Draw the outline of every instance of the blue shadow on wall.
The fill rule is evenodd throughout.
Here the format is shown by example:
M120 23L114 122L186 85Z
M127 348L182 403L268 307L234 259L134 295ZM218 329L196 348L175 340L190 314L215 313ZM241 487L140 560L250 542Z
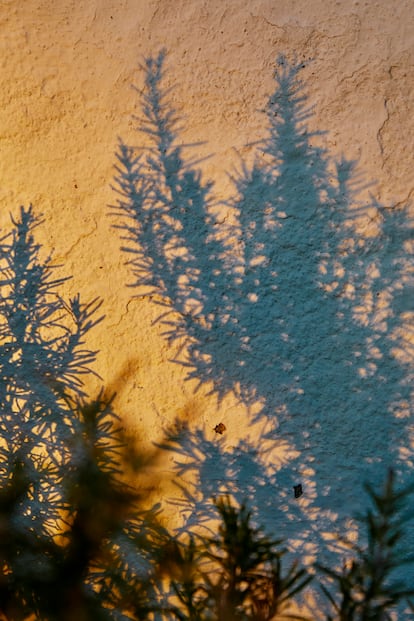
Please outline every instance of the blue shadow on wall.
M26 534L31 533L38 542L44 537L43 542L50 536L54 525L61 523L64 504L63 496L71 470L73 455L82 435L81 408L86 399L82 379L93 372L90 367L97 353L86 348L85 339L90 330L104 318L98 314L101 303L97 298L84 305L76 295L67 304L59 295L60 286L68 279L56 277L51 257L41 260L41 247L35 240L35 230L42 222L41 217L35 215L33 208L21 207L18 218L12 218L12 230L0 238L0 488L5 495L15 475L17 465L23 466L31 484L16 500L20 525L3 526L17 557L23 548ZM26 533L13 542L13 532Z
M318 144L321 133L311 133L306 126L312 114L299 77L302 66L279 57L275 74L276 88L268 103L262 141L258 143L252 164L241 161L233 180L234 196L226 203L216 200L213 183L203 181L197 162L186 156L189 150L180 139L180 119L170 101L170 92L163 87L165 52L145 61L146 86L137 130L144 133L143 148L119 143L114 187L119 197L112 209L130 263L137 295L152 295L169 342L185 345L176 361L188 368L188 378L210 387L219 399L232 392L248 409L257 403L250 425L261 427L261 443L244 440L232 446L222 440L231 432L231 420L222 435L190 425L170 432L168 447L175 451L177 472L182 478L186 501L176 500L186 518L185 529L212 516L211 497L229 490L237 500L247 499L261 524L291 541L293 551L323 560L337 549L332 532L350 529L350 519L366 503L362 482L380 482L390 464L401 474L401 483L413 473L411 371L414 351L408 325L412 318L413 269L408 246L412 228L407 207L388 208L373 201L366 205L357 198L366 183L357 173L355 161L333 161ZM303 495L295 498L294 485L302 484Z

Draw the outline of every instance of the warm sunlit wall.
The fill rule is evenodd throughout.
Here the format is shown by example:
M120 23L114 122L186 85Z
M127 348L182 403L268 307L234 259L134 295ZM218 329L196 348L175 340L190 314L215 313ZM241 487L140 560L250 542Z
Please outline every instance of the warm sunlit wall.
M144 57L167 47L168 82L174 84L173 103L185 116L183 141L197 143L195 154L201 158L211 156L200 164L205 175L216 181L216 192L223 199L231 192L227 172L238 164L237 154L248 157L253 148L247 145L263 137L263 108L274 87L272 77L277 56L282 53L291 61L305 61L301 76L314 112L308 128L325 132L317 140L334 156L357 160L365 188L360 197L363 202L370 193L384 205L401 204L409 200L413 191L411 149L414 139L414 14L411 0L360 2L321 0L278 1L270 0L53 0L0 0L1 87L0 92L0 143L1 149L0 220L3 228L8 226L9 216L19 205L32 203L46 218L39 235L46 251L52 251L62 274L74 276L66 288L67 296L79 291L85 300L101 296L106 319L90 335L89 347L100 349L95 370L119 392L118 406L129 427L149 442L159 439L167 425L178 415L186 418L192 426L205 425L207 435L229 449L251 433L247 411L230 395L219 406L206 385L194 393L197 382L185 381L186 369L169 361L176 353L164 340L160 323L154 323L159 311L148 299L132 300L134 291L125 287L132 279L116 233L111 226L108 207L115 199L111 186L118 135L131 144L138 144L131 115L139 113L139 96L131 86L143 87L139 65ZM352 489L341 490L350 512L360 504ZM223 420L228 432L218 437L212 428ZM180 521L180 510L167 504L167 510ZM220 481L220 472L212 472L212 480ZM163 466L168 474L172 461Z

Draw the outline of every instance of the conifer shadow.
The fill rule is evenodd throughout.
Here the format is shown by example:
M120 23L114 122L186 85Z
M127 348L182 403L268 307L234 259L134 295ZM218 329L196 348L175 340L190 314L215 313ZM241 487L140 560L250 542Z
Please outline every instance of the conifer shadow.
M356 161L334 161L319 145L322 133L307 130L312 112L299 77L301 65L278 58L275 92L268 101L263 141L257 144L253 164L242 161L233 177L234 197L222 204L214 198L212 182L204 182L195 162L185 157L186 147L181 144L179 120L163 86L163 53L145 61L146 88L143 97L143 116L136 121L150 146L139 148L119 143L115 184L118 200L112 210L129 256L137 295L149 295L159 307L166 339L180 349L176 361L187 366L188 378L210 387L220 399L232 392L246 408L262 405L250 419L257 439L232 446L209 430L190 427L174 441L178 472L183 478L186 524L210 517L211 495L229 490L236 498L248 498L262 524L289 539L297 553L323 555L335 547L331 531L352 528L350 519L364 502L363 481L381 481L390 465L400 471L402 480L412 475L411 385L413 356L412 311L408 302L413 283L411 232L408 206L391 208L358 198L369 185L357 171ZM295 497L294 486L301 484L303 495ZM196 507L188 516L188 506Z
M31 208L21 207L18 217L12 219L11 231L0 238L0 617L11 619L94 619L147 618L161 596L154 569L168 536L157 520L157 507L144 507L145 488L131 489L131 478L145 469L156 457L155 452L134 451L112 406L113 398L101 391L95 400L89 397L84 382L85 376L96 375L91 367L97 355L85 343L90 330L102 320L98 299L84 304L77 295L66 303L60 295L61 285L68 279L56 277L51 256L42 259L41 246L35 240L35 230L43 221Z
M22 527L41 533L48 532L59 517L62 506L60 500L66 466L71 452L70 446L77 434L79 421L73 415L73 405L84 398L83 377L91 371L90 366L96 354L85 346L85 335L103 318L99 316L100 303L97 299L83 305L77 295L67 303L59 295L60 287L68 278L55 278L51 258L41 259L41 248L34 238L34 231L42 221L32 208L21 207L19 217L12 220L12 230L0 239L0 249L0 481L3 487L12 479L16 463L23 464L31 481L31 491L22 498Z

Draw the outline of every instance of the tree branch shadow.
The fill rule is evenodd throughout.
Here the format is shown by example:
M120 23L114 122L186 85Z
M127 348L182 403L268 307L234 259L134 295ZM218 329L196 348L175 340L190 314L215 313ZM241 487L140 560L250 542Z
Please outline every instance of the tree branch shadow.
M211 497L229 491L237 500L247 498L261 524L290 540L292 552L330 564L329 554L339 555L333 532L355 529L351 517L366 500L363 481L381 481L392 464L403 480L412 476L412 374L413 352L412 325L413 256L411 207L393 208L359 198L370 187L351 160L334 161L319 145L323 133L307 129L312 113L300 79L301 66L279 57L275 74L276 88L267 105L263 141L257 144L253 163L242 162L233 177L234 196L223 204L213 196L213 182L204 182L196 163L185 156L186 148L181 145L178 116L163 85L165 52L145 61L146 86L138 126L149 146L131 147L120 141L114 188L119 197L112 209L133 272L132 286L141 295L154 295L168 342L179 344L182 355L175 361L188 367L187 377L211 388L220 401L231 392L248 409L259 404L251 418L251 441L240 440L233 446L202 427L187 427L181 436L172 431L169 447L175 450L177 475L182 479L180 500L173 500L182 512L185 526L208 523L211 516ZM303 495L295 498L294 485L302 485ZM220 219L220 208L228 217Z

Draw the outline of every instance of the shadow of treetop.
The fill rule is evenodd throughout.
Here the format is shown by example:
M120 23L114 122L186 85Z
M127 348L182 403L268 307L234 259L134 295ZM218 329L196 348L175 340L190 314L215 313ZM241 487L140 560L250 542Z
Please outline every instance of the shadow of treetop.
M412 310L408 300L413 290L412 233L409 205L394 208L360 200L359 196L369 185L357 171L356 163L343 158L335 162L321 146L324 133L308 131L311 112L300 76L301 66L279 56L275 73L276 89L267 102L262 142L257 143L252 164L241 160L238 171L231 177L234 189L232 199L221 202L214 193L214 183L203 179L197 164L180 138L180 119L173 106L171 92L163 87L165 51L144 61L145 86L137 129L143 137L141 146L133 147L119 141L114 189L119 196L112 210L129 262L137 295L154 295L167 340L181 352L175 361L187 367L187 377L212 388L219 399L233 392L243 405L262 404L252 423L264 427L260 441L274 443L276 453L280 442L288 440L292 450L287 463L270 474L263 463L262 482L267 491L255 505L271 521L271 510L301 478L306 484L303 501L285 510L313 523L304 535L321 541L324 528L328 529L333 511L345 519L351 509L344 511L343 496L357 499L363 479L378 479L392 463L407 476L412 468L411 428L408 423L412 410ZM208 433L190 429L178 448L188 471L199 469L197 496L207 503L211 487L200 456L194 457L194 445L210 456ZM222 478L241 490L250 476L252 449L240 446L223 452ZM362 226L372 220L371 230Z

